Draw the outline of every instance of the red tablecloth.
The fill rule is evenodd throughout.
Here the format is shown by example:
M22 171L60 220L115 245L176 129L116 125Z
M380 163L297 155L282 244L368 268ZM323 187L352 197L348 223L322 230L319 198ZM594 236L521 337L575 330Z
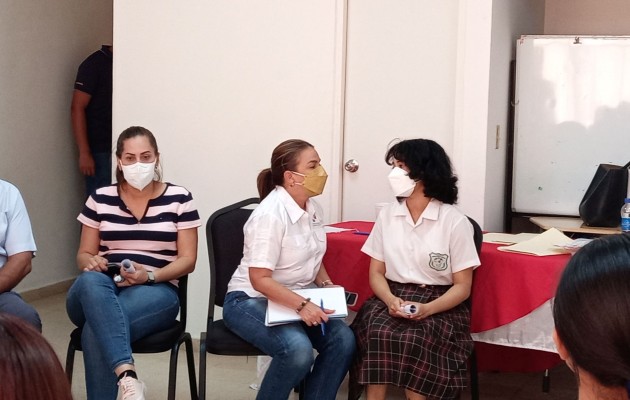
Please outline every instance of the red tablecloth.
M324 256L323 262L332 281L336 284L342 285L348 291L354 292L358 294L357 302L355 306L349 306L354 311L358 311L365 300L370 297L373 293L369 285L369 269L370 257L360 251L368 236L348 231L344 232L332 233L327 234L327 250ZM370 232L373 226L373 222L357 221L351 221L331 225L336 227L357 229L360 232Z
M498 251L498 245L483 243L481 255L481 267L476 269L473 285L471 332L479 332L502 326L526 315L554 296L559 277L569 259L569 255L539 257ZM332 281L343 286L349 291L358 293L358 300L356 306L350 308L357 311L365 300L373 294L369 286L369 257L359 251L368 236L347 232L327 234L328 248L323 260ZM530 350L506 348L502 346L484 344L478 348L478 357L481 370L525 371L542 370L553 366L560 361L556 354ZM332 225L336 227L350 228L365 232L370 232L374 223L363 221L348 221ZM507 353L515 357L506 357Z
M501 245L483 243L481 255L481 267L477 268L475 272L472 294L473 314L471 332L479 332L502 326L526 315L553 297L561 274L570 257L568 254L541 257L500 251L496 249Z

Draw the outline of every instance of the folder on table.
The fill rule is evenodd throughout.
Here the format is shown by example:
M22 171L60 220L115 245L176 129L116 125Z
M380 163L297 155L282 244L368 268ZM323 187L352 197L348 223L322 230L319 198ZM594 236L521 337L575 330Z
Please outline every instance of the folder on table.
M321 300L323 300L324 308L335 310L333 314L328 315L329 318L345 318L348 314L346 302L345 291L343 287L339 286L333 287L297 289L293 291L305 298L310 298L311 302L319 306ZM279 325L302 320L300 316L295 310L271 301L268 302L265 325L269 326Z
M483 234L483 241L487 243L502 244L513 244L522 242L533 238L539 235L535 233L521 233L517 234L501 233L489 232Z
M541 256L556 255L568 253L569 252L560 246L572 242L572 239L568 237L558 230L554 228L551 228L531 239L509 246L498 247L498 250L512 252Z

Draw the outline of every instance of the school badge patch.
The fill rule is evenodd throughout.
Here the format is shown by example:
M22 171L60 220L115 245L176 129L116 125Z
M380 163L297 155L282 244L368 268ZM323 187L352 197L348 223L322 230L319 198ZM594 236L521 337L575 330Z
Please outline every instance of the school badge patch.
M448 264L448 255L444 254L436 253L430 253L430 259L429 266L433 269L437 271L443 271L447 268Z

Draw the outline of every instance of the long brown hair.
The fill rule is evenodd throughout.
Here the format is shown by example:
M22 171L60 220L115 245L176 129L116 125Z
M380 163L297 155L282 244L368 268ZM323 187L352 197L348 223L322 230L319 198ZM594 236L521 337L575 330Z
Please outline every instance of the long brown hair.
M27 399L50 400L72 400L71 389L60 362L51 346L38 331L28 324L15 316L0 312L0 377L1 381L0 400L18 400Z
M276 185L282 185L284 182L284 171L295 171L300 153L305 149L314 146L304 140L296 139L290 139L281 143L273 150L271 158L271 167L265 169L260 172L257 178L257 187L261 201L274 189Z

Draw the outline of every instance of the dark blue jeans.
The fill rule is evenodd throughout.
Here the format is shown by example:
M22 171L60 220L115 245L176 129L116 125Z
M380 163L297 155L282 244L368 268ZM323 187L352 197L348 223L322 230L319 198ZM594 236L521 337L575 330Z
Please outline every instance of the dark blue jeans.
M355 353L355 341L353 333L342 319L330 319L327 325L326 334L322 335L320 326L310 327L301 322L269 327L265 326L265 317L267 305L267 298L251 298L242 291L227 293L224 304L223 317L226 324L229 328L244 339L258 347L273 358L269 368L262 382L256 400L275 400L288 398L292 390L296 386L306 377L305 400L335 400L338 389L349 368ZM317 358L313 354L313 349L318 350Z
M38 331L42 332L42 325L39 314L37 312L34 307L24 301L18 293L11 291L8 292L0 293L0 312L4 312L18 317L35 327Z
M110 277L101 272L82 272L68 292L66 304L68 315L75 325L82 328L82 345L85 368L87 395L87 399L115 399L117 391L117 378L113 371L118 365L134 363L131 348L132 342L154 332L168 328L176 318L179 311L179 301L177 292L171 285L164 283L153 285L137 285L119 289Z

